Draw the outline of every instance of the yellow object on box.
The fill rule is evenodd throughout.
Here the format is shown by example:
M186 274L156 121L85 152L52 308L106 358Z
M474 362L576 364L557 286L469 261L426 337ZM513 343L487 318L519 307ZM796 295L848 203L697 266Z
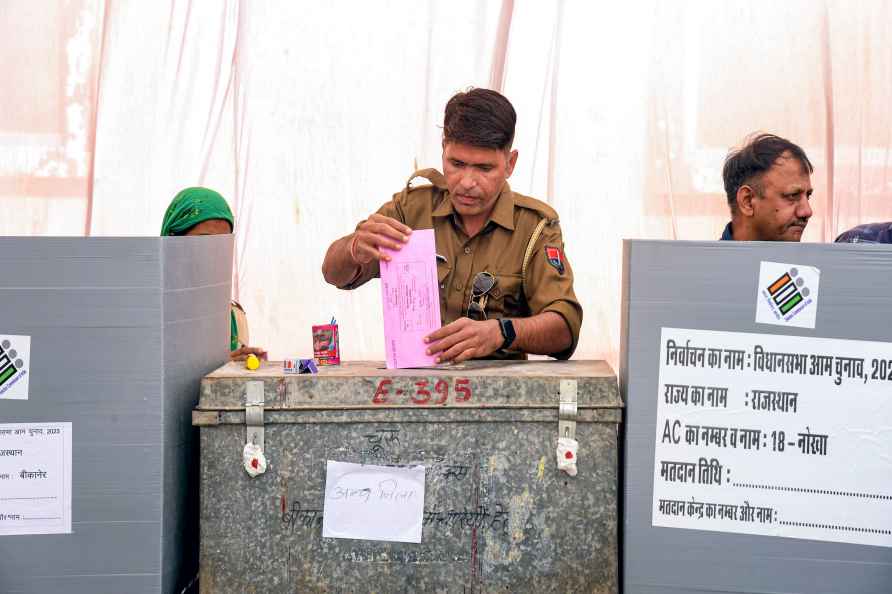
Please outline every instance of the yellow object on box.
M260 362L257 356L251 353L246 359L245 364L246 368L250 370L257 370L260 366Z

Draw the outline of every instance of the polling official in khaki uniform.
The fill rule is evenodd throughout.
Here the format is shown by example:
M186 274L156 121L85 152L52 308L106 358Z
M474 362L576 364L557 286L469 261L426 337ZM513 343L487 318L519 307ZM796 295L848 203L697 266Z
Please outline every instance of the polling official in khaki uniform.
M414 173L403 189L367 219L359 223L353 233L335 241L329 248L322 267L326 281L342 289L353 289L379 275L379 262L390 258L378 248L400 249L414 229L435 229L442 327L425 338L429 355L436 355L438 363L459 362L474 358L525 358L527 353L550 355L559 359L569 359L577 345L583 312L573 290L573 274L566 256L557 213L541 201L513 192L507 182L518 160L518 151L512 148L516 119L515 109L505 97L492 90L474 89L454 95L446 105L443 130L442 173L430 168Z

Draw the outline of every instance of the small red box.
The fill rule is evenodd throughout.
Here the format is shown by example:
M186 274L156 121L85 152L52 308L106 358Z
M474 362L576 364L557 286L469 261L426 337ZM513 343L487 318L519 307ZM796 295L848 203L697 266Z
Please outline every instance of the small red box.
M327 324L325 325L316 325L312 326L314 357L316 364L320 366L329 365L339 365L340 361L338 328L338 324Z

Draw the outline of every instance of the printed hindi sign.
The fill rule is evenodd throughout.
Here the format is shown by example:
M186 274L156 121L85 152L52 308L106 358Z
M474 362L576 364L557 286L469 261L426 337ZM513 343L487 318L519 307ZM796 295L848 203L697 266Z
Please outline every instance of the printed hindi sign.
M425 466L385 466L357 464L333 461L327 461L327 467L322 537L420 543L424 512Z
M0 536L8 535L47 534L71 533L72 439L72 424L68 422L54 423L26 423L0 424Z
M661 334L652 521L655 526L753 534L892 547L892 343L669 328L663 328Z

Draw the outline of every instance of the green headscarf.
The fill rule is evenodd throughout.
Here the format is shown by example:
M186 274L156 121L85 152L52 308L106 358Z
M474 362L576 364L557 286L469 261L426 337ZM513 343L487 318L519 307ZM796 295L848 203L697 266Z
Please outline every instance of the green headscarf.
M230 311L230 328L231 332L230 341L230 351L237 351L240 347L240 343L238 335L238 326L234 308L231 304Z
M200 223L208 220L219 219L228 221L231 228L234 228L234 217L225 199L216 191L202 187L190 187L179 192L170 204L165 214L161 231L161 236L178 235L183 235L191 228Z
M230 227L234 229L234 217L225 199L216 191L202 187L191 187L183 190L176 195L170 204L164 216L161 232L161 236L173 236L182 235L197 224L208 220L219 219L229 221ZM230 331L230 350L235 351L240 347L235 313L231 310Z

